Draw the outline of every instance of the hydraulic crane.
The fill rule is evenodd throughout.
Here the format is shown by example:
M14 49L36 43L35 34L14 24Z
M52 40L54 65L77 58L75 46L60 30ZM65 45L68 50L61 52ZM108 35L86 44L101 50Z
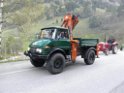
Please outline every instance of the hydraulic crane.
M73 36L72 32L77 24L78 24L79 20L78 21L78 16L76 16L72 14L69 13L65 15L64 18L63 22L61 26L69 29L70 33L70 40L73 40Z
M69 29L70 33L70 37L71 47L71 57L73 62L75 62L77 55L77 51L78 53L77 49L79 45L78 43L80 42L78 40L74 40L73 37L73 33L72 32L77 24L78 24L79 20L78 21L78 16L76 16L72 14L69 13L65 15L63 21L62 25L61 26Z
M78 41L73 39L73 33L72 32L78 23L79 22L78 17L79 16L76 16L70 13L69 13L65 15L64 18L63 22L61 26L69 29L70 33L70 37L71 47L72 48L71 51L72 54L71 55L73 61L75 61L75 60L77 56L77 49L79 41L78 43ZM99 56L99 47L98 44L96 49L97 51L96 52L97 58L99 58L98 54Z

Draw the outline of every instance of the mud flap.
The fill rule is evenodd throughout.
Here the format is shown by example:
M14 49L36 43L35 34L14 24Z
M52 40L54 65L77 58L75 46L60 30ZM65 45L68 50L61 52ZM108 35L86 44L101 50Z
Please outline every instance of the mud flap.
M77 55L77 53L78 49L77 51L79 44L80 43L76 40L71 40L71 54L72 62L75 62Z

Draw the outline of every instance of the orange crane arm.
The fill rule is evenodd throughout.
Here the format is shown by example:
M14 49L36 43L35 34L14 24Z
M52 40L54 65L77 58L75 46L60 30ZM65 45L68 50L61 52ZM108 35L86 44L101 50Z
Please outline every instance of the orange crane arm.
M77 16L69 14L68 14L64 16L64 18L63 22L61 26L69 29L70 33L70 37L71 47L71 57L73 62L75 62L77 56L77 52L78 42L77 40L73 40L73 37L72 32L77 24L78 24L79 21Z
M77 16L69 14L68 14L64 16L64 18L63 22L61 26L67 28L69 28L70 31L74 30L75 26L77 25L79 21Z

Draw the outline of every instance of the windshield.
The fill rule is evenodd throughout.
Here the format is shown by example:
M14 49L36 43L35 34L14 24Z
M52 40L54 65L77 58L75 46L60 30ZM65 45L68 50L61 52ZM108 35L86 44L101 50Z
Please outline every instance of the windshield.
M40 39L43 38L55 39L55 35L56 31L55 29L45 29L41 30L41 31L38 38Z

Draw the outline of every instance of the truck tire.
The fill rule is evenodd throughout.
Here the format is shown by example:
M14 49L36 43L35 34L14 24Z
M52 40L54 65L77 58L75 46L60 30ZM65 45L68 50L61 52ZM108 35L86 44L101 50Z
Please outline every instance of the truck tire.
M47 63L47 68L49 72L53 74L57 74L62 72L65 65L65 59L64 55L63 55L60 53L55 53L54 55L50 57L49 61Z
M40 61L42 60L34 60L30 58L30 60L31 64L35 67L42 67L44 65L45 61L44 60Z
M118 46L117 45L112 47L112 52L113 54L117 54L118 50Z
M94 63L95 59L95 51L94 50L91 50L87 51L85 55L84 62L88 65L90 65Z

